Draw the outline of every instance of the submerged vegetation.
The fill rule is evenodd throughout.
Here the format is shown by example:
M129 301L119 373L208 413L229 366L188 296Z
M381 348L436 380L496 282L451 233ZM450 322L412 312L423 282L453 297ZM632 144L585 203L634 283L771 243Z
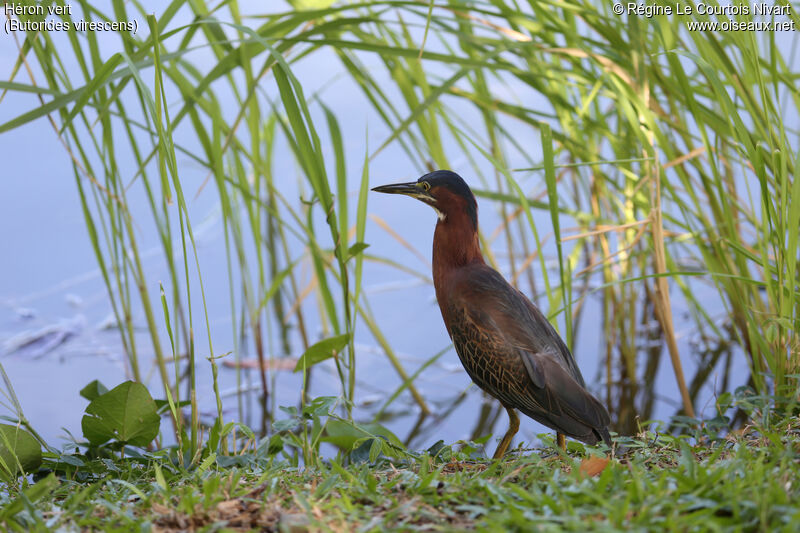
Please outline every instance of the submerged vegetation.
M800 216L800 88L796 66L797 38L783 33L687 31L685 16L616 16L607 2L457 1L298 2L297 9L244 14L236 0L213 3L173 1L153 15L137 3L114 1L106 12L88 4L73 6L83 20L138 20L139 32L109 35L74 30L17 34L18 58L0 96L30 96L30 106L0 125L5 137L34 120L47 120L70 158L81 209L119 330L131 381L116 404L99 383L80 392L96 405L84 441L60 451L40 440L45 456L28 464L1 453L8 482L35 463L59 474L32 485L12 483L1 521L10 527L94 526L121 509L120 527L151 511L151 523L180 528L200 508L209 524L256 499L320 523L420 526L437 522L461 529L482 521L510 526L526 521L572 528L601 516L608 526L662 524L679 530L698 519L764 530L796 515L797 429L787 421L752 430L752 410L738 409L729 392L742 385L790 413L800 371L800 290L798 283ZM583 479L570 458L549 459L527 454L507 463L454 472L432 450L418 455L377 422L391 403L408 394L422 415L441 414L415 383L441 353L410 368L387 339L389 324L372 306L363 286L364 270L376 263L429 282L429 274L372 252L364 235L372 220L400 240L380 217L368 218L368 185L389 149L401 150L406 174L459 166L484 206L496 210L500 224L481 233L486 258L539 303L572 347L584 322L601 322L602 391L619 435L640 435L628 460L610 463L597 478ZM212 194L220 209L232 328L229 339L213 338L191 200ZM298 71L319 56L362 95L384 139L374 147L366 127L355 165L342 127L352 110L338 108L324 85L311 91ZM359 393L357 338L369 334L399 379L373 420L353 420ZM670 428L681 436L645 434L638 423L652 417L657 372L663 353L668 355L681 406ZM245 355L255 354L263 417L259 429L242 425ZM277 360L302 352L287 365L304 376L293 406L279 411L272 398ZM721 419L707 435L685 436L702 386L713 387ZM340 389L336 398L312 398L309 389L315 365L331 358ZM676 299L686 315L699 363L688 377L675 325ZM218 380L220 358L237 368L236 415L226 414ZM167 274L161 284L142 266L144 232L153 230ZM166 418L154 448L152 426L120 436L129 410ZM3 371L5 397L15 426L37 439ZM197 396L198 382L213 382L216 412L205 425ZM0 429L3 450L31 449L17 430ZM267 514L241 527L278 527ZM322 442L341 450L336 459L323 460ZM456 459L472 459L470 444L452 449ZM599 301L600 317L585 317L591 298ZM59 501L57 512L36 502L46 495ZM152 353L159 384L146 383ZM148 346L135 332L146 326ZM283 477L285 460L296 468ZM357 451L370 465L351 460ZM708 385L715 370L723 379Z

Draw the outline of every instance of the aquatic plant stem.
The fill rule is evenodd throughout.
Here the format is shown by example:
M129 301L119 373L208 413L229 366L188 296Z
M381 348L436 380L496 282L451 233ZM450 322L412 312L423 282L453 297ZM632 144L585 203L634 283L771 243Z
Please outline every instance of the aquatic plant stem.
M660 167L657 160L645 163L650 169L652 181L652 195L653 207L650 215L653 234L654 262L657 276L655 280L655 304L656 316L663 330L677 384L681 395L684 411L687 416L694 418L695 414L692 401L687 388L675 335L669 291L665 253L665 248L661 204ZM654 150L652 156L658 153Z

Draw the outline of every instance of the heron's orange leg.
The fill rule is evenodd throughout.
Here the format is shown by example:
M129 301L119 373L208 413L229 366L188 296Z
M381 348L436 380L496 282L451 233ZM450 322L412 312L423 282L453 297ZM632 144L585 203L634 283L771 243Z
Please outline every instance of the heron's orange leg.
M563 451L566 451L566 438L564 434L562 433L557 432L557 444L559 448Z
M514 436L518 431L520 422L518 416L513 408L506 408L510 418L510 425L508 430L504 436L494 454L493 459L499 459L503 457L509 446Z

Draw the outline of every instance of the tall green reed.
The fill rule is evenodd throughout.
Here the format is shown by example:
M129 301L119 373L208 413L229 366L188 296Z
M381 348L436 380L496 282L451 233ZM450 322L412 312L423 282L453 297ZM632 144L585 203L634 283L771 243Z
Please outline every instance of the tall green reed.
M643 374L637 342L643 335L644 312L654 313L672 361L685 413L694 414L673 324L670 284L689 304L697 329L725 335L692 290L698 275L715 282L739 343L748 357L754 386L764 392L770 382L778 392L797 384L786 376L797 369L797 267L795 171L799 93L784 50L773 33L768 35L689 32L680 17L620 18L591 1L560 5L532 1L523 6L508 2L442 4L429 13L425 6L395 2L379 4L396 9L374 23L374 31L363 26L339 34L335 44L343 62L395 133L405 131L418 158L438 165L441 134L429 115L446 125L455 122L444 102L459 99L470 101L486 119L483 134L473 134L467 125L450 129L453 138L492 148L478 151L495 167L506 167L511 157L526 158L519 136L544 137L551 127L557 147L555 156L543 156L541 169L561 167L557 188L549 178L546 189L557 241L562 242L555 213L570 212L580 231L569 258L580 259L579 280L602 275L608 383L627 384L635 390L620 393L620 407L637 396ZM378 55L402 93L407 109L405 116L363 65L364 50ZM411 79L422 94L443 93L433 102L415 100L407 88ZM485 90L485 78L516 92L516 98ZM559 292L571 293L572 280L561 271ZM512 274L517 243L506 241ZM448 84L465 67L468 83ZM524 104L532 96L546 103L539 108ZM423 33L427 43L425 51L417 52ZM374 5L366 9L371 13L389 13ZM513 134L497 125L515 123ZM694 262L703 266L687 271L683 265ZM408 37L415 25L419 41ZM793 126L787 129L784 117L793 118ZM548 284L548 271L542 267L542 279ZM516 200L503 199L525 205L519 193ZM559 264L566 266L558 245Z

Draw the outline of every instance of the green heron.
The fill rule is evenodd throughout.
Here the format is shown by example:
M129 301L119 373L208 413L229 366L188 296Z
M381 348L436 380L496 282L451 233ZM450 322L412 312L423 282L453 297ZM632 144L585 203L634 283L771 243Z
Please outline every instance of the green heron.
M477 203L469 187L458 174L447 170L437 170L421 177L418 181L374 187L372 191L411 196L433 207L438 216L433 242L433 277L436 296L446 328L461 362L471 379L482 389L500 401L510 416L510 426L494 454L495 459L503 457L520 425L516 409L557 432L559 447L565 449L565 435L593 445L601 439L610 446L610 437L607 429L610 419L606 408L586 389L583 377L570 351L541 311L526 297L484 262L478 239Z

